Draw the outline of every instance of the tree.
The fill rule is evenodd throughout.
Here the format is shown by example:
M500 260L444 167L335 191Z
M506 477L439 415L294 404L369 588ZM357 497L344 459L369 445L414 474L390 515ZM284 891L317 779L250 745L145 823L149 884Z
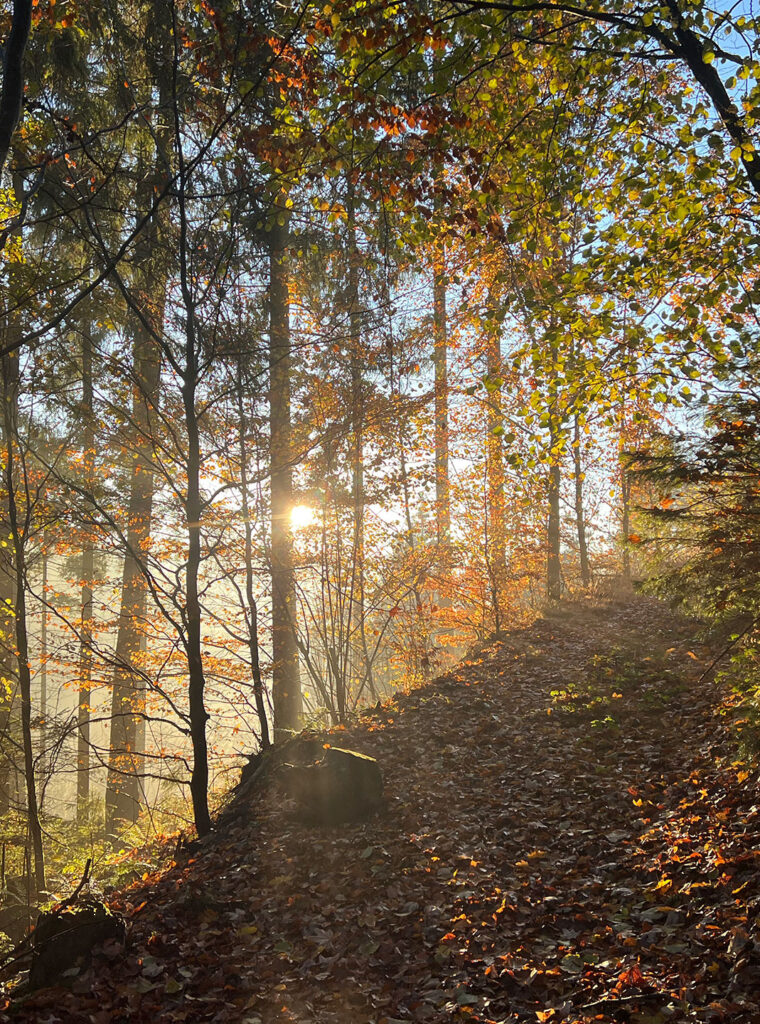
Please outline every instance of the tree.
M32 710L30 657L27 626L26 577L26 550L30 524L29 507L20 509L17 494L24 470L19 450L19 397L20 377L18 353L13 353L3 357L2 368L4 489L7 506L7 521L12 552L11 565L13 584L13 599L14 643L16 658L16 674L20 698L20 724L26 795L26 811L34 860L34 886L37 893L45 890L45 865L37 795L31 723ZM5 330L10 335L19 329L18 317L6 313Z
M131 418L129 498L120 609L112 693L109 768L106 792L106 824L112 830L117 821L136 822L141 802L139 777L141 766L137 715L143 711L143 688L137 668L147 610L148 587L143 562L149 544L153 514L154 480L152 437L156 417L161 371L160 342L156 339L163 335L168 268L164 248L168 241L166 212L153 209L153 204L168 176L168 148L172 137L171 108L173 93L170 77L169 52L171 5L158 0L149 6L147 25L138 20L134 35L143 30L152 42L143 50L147 90L156 96L149 129L138 142L136 171L139 183L134 202L137 235L134 254L133 308L130 325L133 337L131 377Z
M33 4L32 0L14 0L10 31L4 47L2 89L0 93L0 176L2 175L11 147L13 136L22 114L24 90L23 60L31 28Z
M714 65L716 60L727 62L753 74L753 59L726 50L715 41L718 29L743 40L746 32L750 37L755 25L754 19L700 3L681 6L680 0L668 0L655 10L644 4L594 3L591 7L551 0L512 2L508 0L475 0L471 3L452 0L453 17L476 11L506 14L508 25L533 44L541 45L559 29L569 33L579 30L590 34L590 38L578 40L579 52L595 51L619 56L621 52L656 61L665 56L683 64L706 93L733 147L732 159L742 164L751 188L760 195L760 163L749 126L752 121L738 107ZM758 87L756 83L748 96L748 110L756 100ZM546 22L541 19L542 11L548 15Z
M272 615L273 693L275 740L281 740L300 726L301 696L296 635L296 597L293 561L293 541L291 523L291 510L293 506L293 445L291 429L291 349L288 259L288 234L286 224L277 223L277 219L286 220L285 211L275 210L275 220L270 229L270 274L269 295L270 339L270 379L269 402L270 411Z

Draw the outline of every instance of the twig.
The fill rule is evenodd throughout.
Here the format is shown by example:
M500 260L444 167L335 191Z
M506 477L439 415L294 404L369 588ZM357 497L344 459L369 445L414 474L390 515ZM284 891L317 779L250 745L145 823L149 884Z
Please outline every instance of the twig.
M91 866L91 859L88 856L82 878L77 886L67 899L62 901L56 911L58 913L75 902L78 896L86 884L88 883Z
M624 1006L627 1004L634 1004L639 1002L670 998L670 993L661 991L650 991L625 996L615 997L608 996L591 1003L583 1005L580 1009L582 1013L602 1009L606 1007Z

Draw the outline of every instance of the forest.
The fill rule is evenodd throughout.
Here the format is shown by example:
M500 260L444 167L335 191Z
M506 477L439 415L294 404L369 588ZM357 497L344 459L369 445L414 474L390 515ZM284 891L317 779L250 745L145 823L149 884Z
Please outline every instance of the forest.
M213 840L236 787L305 736L341 749L373 708L383 721L400 706L497 650L537 629L518 655L547 659L548 715L558 719L588 699L587 731L615 740L630 703L623 684L651 671L667 628L687 646L677 703L702 705L689 687L722 686L744 782L756 768L760 642L760 363L758 356L760 177L760 19L753 0L140 0L15 0L2 6L3 68L0 101L0 817L0 954L20 939L36 908L92 879L111 891L152 873L160 845ZM545 645L544 626L568 615L590 680L617 679L607 696L590 696ZM542 1003L506 1020L572 1020L568 1005ZM440 1019L491 1020L458 995ZM395 1008L354 1020L438 1020ZM642 627L632 655L615 645L633 622ZM482 735L461 697L460 730ZM629 1020L723 1020L652 1013Z

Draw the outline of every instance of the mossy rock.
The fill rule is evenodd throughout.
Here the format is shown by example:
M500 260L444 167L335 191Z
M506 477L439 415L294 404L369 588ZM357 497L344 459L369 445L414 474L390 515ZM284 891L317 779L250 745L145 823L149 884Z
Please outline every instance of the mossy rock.
M328 747L320 759L306 765L285 765L285 783L288 793L297 802L299 818L314 824L334 824L363 820L378 810L382 805L383 783L379 766L375 758L350 750Z
M93 899L86 899L69 906L65 906L41 913L32 936L33 955L28 984L32 990L58 984L65 973L78 965L88 964L93 949L111 939L123 944L126 933L124 921L101 902Z

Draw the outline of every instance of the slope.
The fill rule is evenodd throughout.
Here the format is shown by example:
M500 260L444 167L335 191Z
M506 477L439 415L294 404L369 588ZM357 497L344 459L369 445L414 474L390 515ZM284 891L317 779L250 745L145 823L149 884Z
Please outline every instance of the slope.
M387 809L366 824L319 829L296 823L275 789L246 795L225 818L223 828L161 876L151 877L114 901L131 919L127 955L107 951L68 990L46 990L1 1015L2 1020L105 1024L128 1021L350 1024L461 1021L637 1021L760 1021L760 877L760 819L756 770L736 762L714 683L699 681L709 655L693 643L693 627L654 602L638 597L625 602L571 604L480 652L446 677L373 710L354 727L325 739L378 757L386 778Z

